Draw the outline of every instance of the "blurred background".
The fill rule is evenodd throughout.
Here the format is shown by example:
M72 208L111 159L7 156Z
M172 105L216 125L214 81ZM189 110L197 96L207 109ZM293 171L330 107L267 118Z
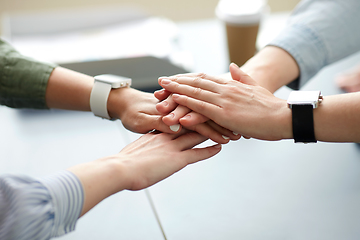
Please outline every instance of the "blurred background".
M120 5L129 6L137 6L152 15L163 16L174 21L195 20L193 19L214 18L214 10L218 0L180 0L182 1L174 0L60 0L0 0L0 15L5 12L32 11L47 10L90 7ZM268 0L269 5L271 8L272 12L285 11L292 10L299 0Z
M229 62L226 45L226 35L223 24L216 20L215 9L219 0L113 0L0 0L0 36L9 42L24 55L31 56L39 60L54 62L64 67L90 75L108 73L125 76L132 78L134 88L152 92L159 87L156 79L160 76L188 72L206 72L210 74L220 74L227 71ZM283 26L290 12L300 0L267 0L272 16L266 23L258 38L257 44L259 48L263 47ZM210 53L211 58L203 57ZM213 56L220 60L218 64ZM242 1L247 5L248 1ZM140 70L137 66L143 66Z

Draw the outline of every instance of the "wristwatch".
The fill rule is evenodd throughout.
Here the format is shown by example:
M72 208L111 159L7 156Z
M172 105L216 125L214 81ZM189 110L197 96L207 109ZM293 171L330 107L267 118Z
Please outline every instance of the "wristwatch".
M323 98L320 91L292 91L289 96L287 101L288 107L292 109L292 123L294 142L312 143L316 143L317 141L315 137L314 130L313 109L317 108L321 102L322 102Z
M108 113L107 104L108 99L111 89L121 88L123 87L127 87L131 85L131 79L126 77L119 76L108 74L103 74L94 77L94 84L91 92L90 99L90 108L94 115L102 118L111 119Z

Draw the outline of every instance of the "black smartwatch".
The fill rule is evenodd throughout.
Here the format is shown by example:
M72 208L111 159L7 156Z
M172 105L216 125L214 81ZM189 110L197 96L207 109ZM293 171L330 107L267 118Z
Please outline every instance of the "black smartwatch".
M292 110L292 121L293 135L295 143L299 142L306 143L316 143L317 141L315 137L314 130L313 109L317 108L321 102L322 102L323 98L320 91L292 91L289 96L287 101L288 105Z

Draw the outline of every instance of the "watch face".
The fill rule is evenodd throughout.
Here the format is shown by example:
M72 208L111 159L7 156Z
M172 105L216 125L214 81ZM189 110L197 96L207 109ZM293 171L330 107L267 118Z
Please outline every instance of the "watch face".
M313 105L313 106L315 109L318 105L319 101L322 97L321 96L321 92L319 91L292 91L289 96L288 100L287 101L288 104L291 108L291 105Z
M130 86L131 84L131 79L126 77L119 76L110 74L102 74L104 75L99 75L94 77L95 81L103 82L109 84L111 84L112 88L116 88Z

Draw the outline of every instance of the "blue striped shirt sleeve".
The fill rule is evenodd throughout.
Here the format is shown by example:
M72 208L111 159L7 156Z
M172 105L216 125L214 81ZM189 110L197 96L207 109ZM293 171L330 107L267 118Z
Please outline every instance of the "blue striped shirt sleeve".
M74 230L77 220L80 216L83 205L84 197L83 189L80 181L75 175L67 171L61 171L61 172L39 179L23 176L8 175L0 177L0 239L48 239L60 236Z

